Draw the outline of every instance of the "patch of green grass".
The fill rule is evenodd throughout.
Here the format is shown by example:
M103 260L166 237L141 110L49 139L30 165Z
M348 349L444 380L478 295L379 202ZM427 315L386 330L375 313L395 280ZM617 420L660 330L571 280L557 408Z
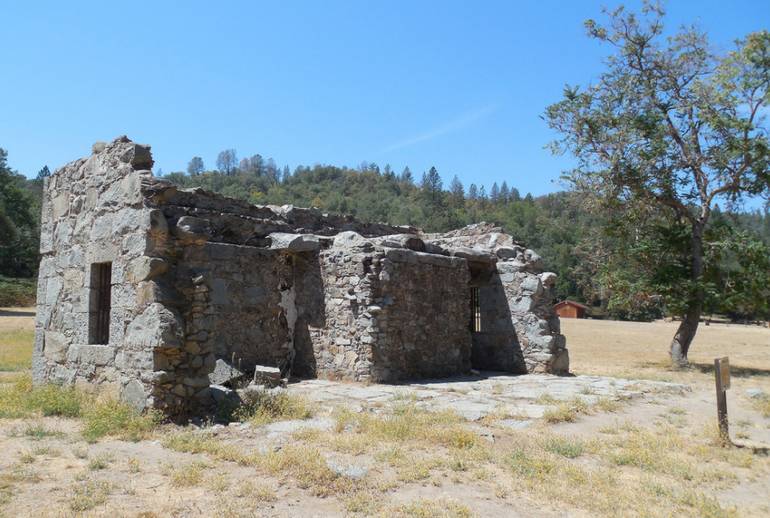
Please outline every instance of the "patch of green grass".
M83 437L91 443L104 436L115 436L121 439L135 442L146 438L159 423L161 418L160 414L154 412L140 413L127 404L111 399L96 401L87 407L83 413Z
M542 445L545 450L558 455L568 458L576 458L583 454L584 448L582 441L560 436L551 436L544 439Z
M33 387L30 375L26 374L11 384L0 386L0 418L16 418L31 417L36 415L74 417L79 416L85 399L84 395L73 387L63 387L56 385L46 385L38 387Z
M10 431L10 436L15 437L25 436L35 440L41 440L46 438L55 437L59 438L64 436L65 434L58 430L49 429L40 423L28 423L21 428L15 428Z

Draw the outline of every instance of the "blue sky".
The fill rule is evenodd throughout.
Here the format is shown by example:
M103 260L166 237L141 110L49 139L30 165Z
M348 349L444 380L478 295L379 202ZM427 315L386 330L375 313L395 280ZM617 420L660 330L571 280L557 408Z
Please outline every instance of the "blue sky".
M31 177L46 163L52 170L90 152L91 143L123 134L152 146L157 168L167 172L184 169L191 156L200 155L208 167L213 167L218 150L235 147L240 157L258 153L290 167L320 163L355 166L365 160L390 165L398 172L407 164L417 176L434 164L446 182L456 173L465 184L503 182L535 195L559 189L558 176L571 162L542 148L554 136L539 117L547 105L559 99L564 83L585 84L599 73L605 48L585 37L582 21L601 16L601 5L617 5L610 1L452 2L448 1L182 2L0 2L0 146L8 150L10 166ZM725 50L746 33L770 27L770 7L767 0L668 1L668 28L695 21L709 33L716 48Z

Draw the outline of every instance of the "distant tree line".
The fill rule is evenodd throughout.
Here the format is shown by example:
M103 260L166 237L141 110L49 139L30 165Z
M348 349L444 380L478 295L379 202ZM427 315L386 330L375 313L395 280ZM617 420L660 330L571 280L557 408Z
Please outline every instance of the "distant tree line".
M201 157L193 157L186 172L169 173L165 178L183 187L199 187L259 204L290 204L315 207L333 213L351 213L361 220L413 225L431 232L441 232L479 221L492 221L543 256L549 269L560 274L555 293L557 299L572 298L594 306L594 313L620 319L648 320L681 310L676 289L686 275L688 252L681 228L672 228L659 209L650 206L644 213L595 210L598 203L584 192L566 191L535 197L528 193L522 196L517 188L504 181L490 185L464 184L454 175L447 188L435 166L416 179L409 166L397 174L388 163L383 167L367 161L354 168L321 165L278 168L272 159L265 160L258 154L238 161L235 149L220 152L215 170L205 170ZM724 210L717 206L706 230L705 286L707 294L704 313L725 315L736 320L770 319L770 219L767 208L752 211Z
M666 239L674 241L681 238L676 228L666 228L665 219L647 213L645 217L592 210L593 203L582 193L566 191L535 197L504 181L487 186L472 183L466 187L455 175L446 187L439 172L434 166L417 177L408 166L397 173L391 166L365 162L354 168L325 165L278 167L273 159L256 154L238 161L235 149L220 152L215 169L207 169L201 157L191 159L186 172L173 172L163 177L182 187L198 187L258 204L290 204L315 207L333 213L353 214L361 220L413 225L431 232L441 232L479 221L493 222L544 257L548 269L560 275L554 294L558 300L571 298L594 306L594 311L613 318L645 320L676 312L676 300L669 296L687 259L685 250L681 254L661 253L660 230L664 227ZM770 319L770 220L767 209L748 211L722 211L717 206L707 230L707 314L723 314L737 320ZM37 275L40 207L43 179L51 173L45 166L34 179L28 179L7 167L7 153L0 149L0 277L33 278ZM631 243L624 237L631 232L635 237Z

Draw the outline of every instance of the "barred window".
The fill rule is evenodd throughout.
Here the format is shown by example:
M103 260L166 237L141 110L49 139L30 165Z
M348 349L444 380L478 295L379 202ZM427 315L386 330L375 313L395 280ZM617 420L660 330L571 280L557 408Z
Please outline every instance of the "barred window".
M109 334L111 303L111 280L112 262L108 263L95 263L91 265L91 274L89 310L89 344L105 344L109 343Z

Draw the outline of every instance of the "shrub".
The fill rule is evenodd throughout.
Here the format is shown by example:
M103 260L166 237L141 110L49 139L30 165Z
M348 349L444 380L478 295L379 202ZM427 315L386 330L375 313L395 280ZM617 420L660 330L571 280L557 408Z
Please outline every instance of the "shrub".
M248 420L256 423L261 424L283 419L305 419L311 417L312 413L308 403L304 398L289 394L284 391L275 392L266 390L247 391L243 398L243 403L232 413L236 419L244 421Z

